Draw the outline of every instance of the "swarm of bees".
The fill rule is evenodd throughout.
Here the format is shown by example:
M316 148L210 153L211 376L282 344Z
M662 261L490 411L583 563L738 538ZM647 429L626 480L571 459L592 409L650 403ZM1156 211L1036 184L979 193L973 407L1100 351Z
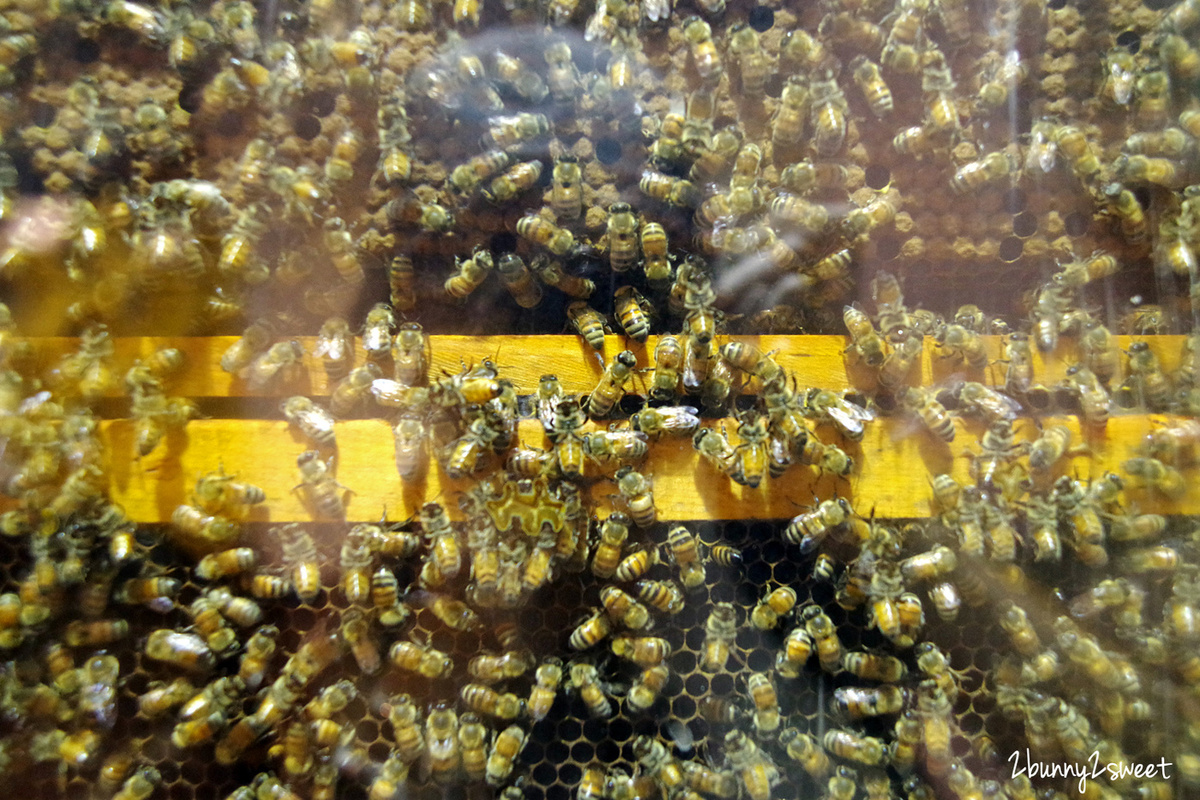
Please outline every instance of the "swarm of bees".
M625 750L592 748L567 788L582 800L818 794L833 799L1060 795L1004 768L1020 746L1046 761L1173 762L1179 774L1093 781L1094 793L1164 800L1200 787L1197 537L1186 521L1143 512L1137 502L1178 502L1197 463L1200 198L1198 0L1150 13L1111 8L1115 37L1077 9L1001 3L987 21L962 0L824 1L803 9L664 0L248 3L84 0L0 11L0 82L10 111L0 154L1 278L16 291L66 297L62 318L0 306L0 474L2 539L18 553L0 589L0 767L21 782L127 800L150 800L181 777L174 760L215 761L236 800L332 799L349 791L389 800L425 784L441 792L485 788L510 800L549 794L543 762L576 718L587 718L586 740L630 722ZM206 472L161 528L140 528L104 497L112 460L170 453L202 410L173 391L182 353L160 349L116 374L113 332L157 332L158 323L179 333L243 332L218 362L251 395L272 396L300 442L294 491L316 522L268 524L270 497L246 475ZM594 387L575 397L548 371L527 396L489 359L431 372L430 303L490 310L456 330L572 330L601 365ZM655 502L655 451L690 443L703 470L747 493L785 492L805 470L824 488L789 519L740 535L666 519ZM883 414L907 420L928 451L968 459L970 482L931 474L929 519L900 526L853 502L864 433ZM339 420L387 418L400 482L415 487L434 469L469 488L425 503L411 520L363 522L348 512L355 476L338 474ZM809 386L802 371L733 333L844 332L856 393ZM1125 410L1169 414L1112 474L1076 476L1067 465ZM1000 299L936 313L909 304L942 276L1019 275ZM121 395L135 426L129 453L105 452L99 419ZM33 360L21 332L78 332L78 346L51 365ZM1117 336L1186 332L1174 370L1158 346ZM1036 355L1074 350L1064 378L1049 380ZM328 400L304 393L306 355L324 372ZM935 386L917 380L922 357L954 377ZM135 748L129 735L153 723L163 742ZM519 420L538 419L545 439L519 441ZM612 501L601 519L590 504L599 485ZM118 89L124 76L140 84L137 102ZM630 348L600 356L613 332ZM1000 45L981 29L1017 31Z

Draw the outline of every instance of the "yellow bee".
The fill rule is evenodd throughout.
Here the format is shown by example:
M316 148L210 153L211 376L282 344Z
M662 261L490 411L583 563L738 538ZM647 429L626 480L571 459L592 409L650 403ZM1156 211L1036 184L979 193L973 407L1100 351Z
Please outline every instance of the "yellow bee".
M545 115L522 112L514 115L493 117L488 120L488 130L487 137L496 148L506 151L520 146L549 132L551 124Z
M588 344L597 350L602 350L604 345L604 336L609 330L606 318L581 299L568 305L567 310L568 319Z
M630 708L637 710L644 710L652 706L666 684L670 675L670 669L664 664L659 664L645 669L630 687L626 701Z
M215 662L214 654L202 638L194 634L183 633L168 629L160 629L152 632L147 639L144 650L146 656L152 659L166 662L192 672L204 672L210 670Z
M659 222L647 222L643 223L640 235L640 241L643 259L643 268L648 285L656 291L660 291L669 284L673 277L673 269L668 254L668 239L664 228Z
M791 75L787 80L782 90L780 101L772 126L772 141L776 149L784 149L799 142L804 131L805 122L811 111L812 95L806 81L800 75Z
M478 245L468 260L456 259L456 273L446 280L444 287L447 294L458 299L462 299L468 296L485 281L488 275L494 267L492 256L490 252Z
M411 764L426 752L425 737L419 721L419 712L411 697L405 693L392 697L385 705L387 718L392 725L396 751L401 760Z
M737 631L736 622L736 614L732 603L715 603L706 622L704 641L701 654L700 668L707 672L723 671L728 660Z
M963 194L979 190L985 186L1000 181L1009 175L1014 170L1014 164L1008 153L997 151L988 154L959 168L951 179L951 185L956 193Z
M891 91L887 84L883 79L879 65L860 54L850 62L849 67L856 83L859 87L874 115L881 119L890 115L894 109L894 103Z
M247 640L244 651L239 664L238 676L249 691L255 691L264 679L267 667L276 647L275 640L279 633L278 629L270 624L260 628Z
M618 587L609 585L602 588L600 594L602 605L612 621L632 629L642 629L648 627L651 621L648 609Z
M756 672L751 674L747 679L747 689L755 708L753 716L755 728L759 733L768 733L779 728L780 720L780 713L776 691L767 673Z
M886 749L883 742L875 737L863 736L844 730L831 730L826 732L823 741L824 748L835 756L870 766L875 766L881 764L886 753Z
M500 693L483 684L471 683L464 685L460 691L460 696L465 706L476 712L500 719L511 720L524 713L525 702L515 695L510 693Z
M648 301L633 286L623 286L617 289L614 299L616 317L621 327L629 337L639 342L644 342L648 336L650 327L650 311L651 307Z
M650 170L645 170L642 175L638 188L645 194L653 199L681 208L694 208L699 205L702 198L700 191L696 185L690 181Z
M807 773L815 780L820 781L825 779L829 774L832 768L828 755L814 737L795 728L787 728L779 734L780 743L783 744L789 757L800 764Z
M402 640L394 643L389 651L389 658L397 668L429 678L445 677L452 670L453 663L449 655L426 645L421 645L414 642Z
M751 620L755 626L761 630L770 630L776 626L780 618L789 614L795 605L797 596L794 588L783 586L769 592L758 604L751 613Z
M958 111L953 99L955 84L953 77L943 55L938 50L926 56L922 74L922 90L925 96L927 126L932 132L947 133L958 130L960 126Z
M662 662L671 655L672 649L669 643L661 637L635 636L618 636L611 641L612 652L619 657L625 658L644 668L654 666Z
M581 192L582 172L575 156L568 153L559 156L556 160L552 173L552 182L550 206L559 219L575 220L582 214L582 196Z
M639 580L636 585L639 597L661 611L671 614L675 614L682 610L684 603L684 595L682 591L673 581L663 581ZM617 579L621 579L619 571ZM643 550L642 553L651 552Z
M811 123L814 133L817 151L821 156L832 156L841 149L845 139L847 123L846 119L847 103L832 71L827 69L818 80L814 80L811 85Z
M583 662L575 662L570 665L569 674L572 688L577 692L587 707L589 714L593 717L607 717L612 715L612 706L606 693L604 686L599 677L599 673L595 665Z
M1052 141L1056 148L1066 159L1072 171L1077 177L1086 182L1091 181L1101 170L1100 162L1083 132L1076 127L1063 124L1052 131ZM1119 158L1117 166L1119 173L1123 163Z
M752 800L768 800L771 795L771 789L781 781L782 777L769 756L765 753L741 729L732 729L726 735L726 758L729 766L737 772L748 797Z
M723 72L720 56L713 41L711 26L697 16L692 16L683 21L682 26L683 35L689 46L692 61L703 82L713 84L718 82Z
M749 97L761 96L771 71L770 63L765 53L757 31L744 22L728 28L728 49L734 60L740 74L742 91Z
M461 195L467 195L476 189L483 181L508 167L511 161L509 155L502 150L493 150L472 157L467 162L456 167L451 171L448 182L452 190Z
M540 178L543 166L541 161L534 160L529 162L521 162L507 169L504 173L493 179L487 188L482 191L483 196L491 203L497 205L502 205L510 202L519 195L534 187Z
M545 718L548 714L554 702L563 674L561 662L555 658L551 657L538 667L535 674L535 684L531 689L530 694L525 706L530 718L537 722Z
M577 626L570 635L569 643L573 650L585 650L599 643L611 632L611 626L606 615L601 610L595 610L591 615Z
M428 746L429 767L433 779L436 783L443 784L456 780L461 766L461 753L458 741L459 719L454 710L440 706L430 710L425 722L425 735Z
M293 587L302 602L311 603L315 600L321 589L319 560L314 542L309 534L296 523L271 528L272 533L279 539L283 553L283 560L290 570L290 576Z
M611 412L624 395L624 385L632 375L636 362L636 357L630 350L624 350L614 356L588 398L588 416L593 419L603 418Z
M534 279L533 275L521 258L514 253L505 253L500 258L497 264L497 271L503 284L518 305L524 308L531 308L536 306L541 302L543 294L540 283Z
M516 229L518 234L524 238L548 250L556 256L567 257L576 247L574 235L569 231L554 224L538 214L528 214L517 221Z

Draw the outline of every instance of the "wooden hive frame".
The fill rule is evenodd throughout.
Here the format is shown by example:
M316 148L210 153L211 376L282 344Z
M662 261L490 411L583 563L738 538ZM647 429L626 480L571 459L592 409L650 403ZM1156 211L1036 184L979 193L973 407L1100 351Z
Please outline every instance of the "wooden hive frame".
M135 522L166 522L178 505L189 501L196 476L220 469L264 488L268 500L251 519L271 522L315 519L299 491L295 457L312 446L263 399L303 394L321 398L331 390L321 366L306 354L302 375L293 383L257 392L219 366L220 357L235 337L142 337L115 339L114 374L119 375L134 361L164 347L177 347L185 354L185 367L166 382L166 393L210 401L221 397L219 416L193 420L143 458L135 458L133 423L115 402L102 407L101 437L109 450L109 494ZM856 459L855 471L846 479L820 475L813 467L795 466L778 480L767 479L757 490L737 485L702 461L687 439L655 441L642 471L652 478L661 519L787 519L819 497L834 493L851 499L858 510L888 519L929 516L930 478L944 472L969 483L969 455L977 451L984 423L958 416L956 441L947 445L924 431L911 415L901 414L876 419L859 443L843 441L831 430L820 429L823 440L837 442ZM427 500L451 500L471 485L470 479L451 480L433 463L423 480L403 484L395 471L392 436L382 407L376 418L344 420L337 424L336 474L346 489L347 519L409 518ZM535 393L539 377L552 367L568 394L587 394L601 373L600 357L576 336L517 336L495 337L431 336L431 375L436 376L491 357L522 396ZM1036 437L1040 426L1063 422L1087 448L1064 460L1054 474L1073 474L1086 478L1117 470L1147 433L1171 421L1168 416L1116 412L1104 427L1082 426L1075 415L1020 419L1015 426L1019 441ZM872 379L845 355L846 338L837 336L735 337L770 352L800 385L839 390L870 389ZM1130 486L1126 494L1141 512L1200 514L1200 490L1189 483L1186 493L1176 500ZM1076 359L1074 343L1064 341L1053 354L1035 353L1034 378L1047 387L1057 383ZM925 386L942 385L960 371L929 341L914 380ZM76 346L73 338L31 339L37 363L48 367ZM585 472L593 508L610 508L615 487L593 463ZM642 368L652 367L655 336L644 345L609 336L603 354L606 360L626 346L634 351ZM1168 371L1176 366L1183 336L1145 337ZM518 436L524 445L544 448L547 443L536 419L522 419ZM993 384L1003 379L995 362L978 374L962 373L962 377ZM993 362L999 357L1000 337L985 337ZM635 377L630 393L643 393L644 378ZM1119 337L1120 346L1127 350L1131 337ZM310 351L311 337L298 340ZM238 397L249 401L237 411Z

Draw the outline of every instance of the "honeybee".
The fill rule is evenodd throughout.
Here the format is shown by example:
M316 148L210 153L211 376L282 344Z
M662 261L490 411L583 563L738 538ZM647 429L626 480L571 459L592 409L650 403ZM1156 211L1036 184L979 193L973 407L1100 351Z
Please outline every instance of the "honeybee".
M425 737L428 744L429 769L435 783L445 784L455 780L461 767L461 752L458 741L459 720L455 711L441 705L430 710L425 722Z
M700 191L696 185L688 180L677 178L651 170L644 170L638 188L645 194L653 199L681 208L694 208L700 204L702 197Z
M691 16L683 21L682 28L684 39L688 44L693 64L702 81L708 84L714 84L718 82L723 72L720 56L713 41L711 26L697 16Z
M541 302L543 294L540 283L535 280L532 274L522 259L514 253L505 253L500 257L497 268L501 281L516 303L523 308L531 308L536 306Z
M826 732L822 741L825 748L834 756L870 766L876 766L881 764L886 753L886 749L882 741L874 737L864 736L845 730L831 730Z
M317 446L335 447L335 436L334 417L325 409L304 396L292 396L283 402L281 408L283 415Z
M671 614L675 614L682 610L684 603L684 596L682 591L674 582L666 581L639 580L637 584L638 596L643 600L661 611ZM653 550L642 550L630 557L652 553L656 554L652 557L657 561L657 549ZM622 576L622 572L619 568L617 575L618 579L625 580ZM636 574L631 570L624 573L632 577Z
M768 434L766 417L751 414L739 422L738 435L741 441L733 451L731 460L728 462L727 473L736 483L754 488L759 486L767 470L767 444Z
M748 96L753 97L761 96L771 70L770 63L765 53L757 31L745 23L740 23L728 28L728 49L734 60L740 74L742 91Z
M625 514L621 512L614 512L600 524L600 540L593 554L592 567L593 574L601 578L608 578L612 576L621 558L621 550L628 535L631 519Z
M512 115L492 117L488 119L488 130L484 137L493 147L507 151L521 147L533 140L546 134L550 129L550 123L545 115L525 112Z
M1052 140L1058 152L1062 153L1076 177L1085 182L1090 182L1101 170L1100 162L1083 132L1074 126L1064 125L1053 130Z
M293 588L303 603L313 603L320 591L320 571L319 560L314 542L309 534L297 524L292 523L272 528L271 532L280 540L284 563L288 567Z
M523 749L527 738L527 733L516 725L510 725L498 734L494 742L486 763L486 778L489 785L498 786L505 782L511 774L517 758Z
M570 665L569 672L571 687L577 692L586 705L590 716L595 717L607 717L612 715L612 707L599 676L597 668L592 664L581 662L575 662Z
M904 128L894 137L892 143L893 147L898 153L911 156L920 159L932 152L935 146L935 141L929 129L921 125Z
M781 92L780 101L772 125L772 142L775 148L782 149L796 145L803 135L805 123L811 112L813 97L807 82L801 75L790 75Z
M1012 49L990 70L986 80L981 85L977 96L979 104L986 109L1006 108L1010 97L1028 76L1028 66L1022 61L1019 50Z
M495 178L490 183L482 192L485 199L495 205L503 205L510 202L519 195L533 188L539 180L543 169L542 161L537 160L517 163Z
M673 268L668 255L668 239L664 228L659 222L643 222L640 234L640 241L643 259L643 269L648 284L652 290L663 291L673 278Z
M753 717L756 730L761 734L770 732L778 729L780 722L780 712L775 689L767 673L754 672L747 679L747 690L755 707Z
M461 699L465 705L473 711L503 720L512 720L524 712L524 701L510 693L500 693L483 684L471 683L463 686L460 692Z
M790 194L779 194L770 204L771 219L777 224L796 228L807 234L816 234L821 232L828 222L828 213L823 205L811 202Z
M144 650L146 656L154 660L166 662L192 672L206 672L211 669L215 662L214 654L202 638L195 634L183 633L168 629L160 629L152 632L147 639Z
M382 372L376 364L370 363L352 369L333 389L330 399L331 409L335 417L346 417L362 407L371 393L374 382L382 378Z
M557 256L568 256L576 247L574 235L569 231L557 226L540 215L530 213L518 220L516 228L518 234L528 240L546 249Z
M965 165L956 172L952 179L952 186L959 194L977 190L990 183L996 182L1002 179L1012 171L1013 167L1012 161L1008 154L1000 152L994 152L988 154L979 160Z
M321 358L328 379L331 384L344 377L349 371L353 363L354 342L348 323L340 317L332 317L324 322L319 330L312 354L314 358Z
M143 765L121 783L119 788L113 796L113 800L146 800L151 796L156 786L162 781L161 774L153 766Z
M844 95L837 83L835 73L830 69L826 69L819 80L813 80L810 87L811 95L811 122L818 154L827 157L836 154L844 144L847 125L846 119L847 105Z
M846 349L853 349L857 354L868 366L879 367L884 361L883 343L866 313L854 306L846 305L843 310L843 319L851 338L851 345Z
M738 773L747 795L752 800L768 800L772 789L782 780L778 769L767 755L740 729L733 729L726 734L725 751L728 765Z
M1085 421L1094 425L1103 425L1108 419L1110 403L1110 396L1096 375L1088 368L1079 363L1068 368L1065 384L1077 397Z
M755 626L761 630L769 630L776 627L781 617L788 615L794 607L796 602L796 591L790 587L783 586L771 591L756 605L751 614L751 620Z
M669 668L664 664L659 664L645 669L629 689L626 702L630 708L636 711L642 711L651 707L668 681L670 674Z
M646 407L630 417L630 423L633 428L644 433L653 440L665 435L672 437L689 437L699 428L700 420L697 408L689 406L664 406L655 408Z
M494 266L491 253L481 247L476 247L470 258L466 260L456 259L456 272L445 281L444 288L446 293L455 298L462 299L468 296L483 283Z
M216 581L253 570L259 559L251 547L235 547L224 551L210 554L199 560L196 566L196 576L204 581Z
M856 687L842 687L835 690L835 705L841 713L853 719L894 714L900 712L908 700L907 690L893 685L884 685L870 688Z
M624 635L613 638L610 646L614 654L619 657L628 659L640 667L647 668L660 664L670 656L672 649L669 643L661 637L635 636Z
M917 387L909 387L903 391L902 400L905 407L919 416L926 428L937 437L948 443L953 441L956 433L952 418L941 403L936 398L935 394L925 389Z
M168 610L174 607L173 597L180 591L181 583L177 579L162 577L152 577L148 578L134 578L126 581L113 593L113 598L117 603L136 604L144 604L157 610Z
M394 643L389 651L389 658L396 667L405 671L412 672L427 678L437 678L446 676L452 669L453 663L449 655L429 646L403 640Z
M938 50L925 55L922 73L922 90L925 96L926 108L926 124L932 132L945 133L956 131L960 126L958 111L953 99L955 84L953 77L943 55Z
M275 626L267 625L261 627L254 632L246 642L244 651L239 664L238 676L249 691L255 691L263 681L270 660L276 648L275 640L279 632Z
M705 624L705 637L701 652L700 667L705 672L717 672L725 669L737 631L736 622L736 614L732 603L715 603Z
M835 673L842 669L843 647L832 622L819 606L809 605L801 610L800 617L804 624L806 631L816 645L819 662L824 671Z
M1136 394L1141 405L1152 411L1163 411L1169 407L1172 395L1172 388L1169 380L1161 368L1158 358L1144 340L1131 343L1128 352L1130 374L1125 387Z
M881 119L890 115L894 109L894 103L890 88L883 79L879 65L860 54L850 62L849 67L855 80L874 115Z
M1187 490L1187 483L1181 472L1177 469L1155 458L1137 457L1124 461L1122 467L1128 474L1138 479L1148 487L1169 498L1177 499L1183 496Z
M612 621L632 629L640 629L648 627L651 621L648 610L625 592L617 587L611 585L602 588L600 596L604 608Z
M588 416L593 419L603 418L609 414L624 395L624 385L631 375L636 364L636 357L630 350L624 350L614 356L588 398Z
M650 304L637 290L630 286L623 286L618 289L615 296L615 312L619 323L627 335L639 342L644 342L648 336L650 324Z
M849 503L843 497L823 501L811 511L794 517L785 529L785 540L799 545L802 553L809 553L817 549L828 535L846 523L853 511Z
M622 202L612 204L609 208L606 226L605 240L608 248L610 265L614 272L626 272L635 265L638 253L638 221L629 204ZM644 337L638 341L644 341Z
M597 609L588 617L581 622L572 632L568 642L573 650L585 650L599 643L611 632L611 626L606 615L601 611Z
M988 364L988 354L982 340L978 334L959 324L946 324L939 328L935 336L935 341L946 353L945 357L958 359L966 363L972 370L983 370Z
M546 82L550 95L556 103L567 105L576 102L580 79L578 70L574 64L570 45L564 41L556 41L545 47L544 56L547 66ZM568 0L553 5L558 6L570 4Z

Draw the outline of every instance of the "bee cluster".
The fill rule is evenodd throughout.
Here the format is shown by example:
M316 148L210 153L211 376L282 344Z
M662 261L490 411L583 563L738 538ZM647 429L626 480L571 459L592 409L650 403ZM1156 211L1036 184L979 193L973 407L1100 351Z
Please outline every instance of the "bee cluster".
M0 772L49 793L95 797L264 800L481 793L548 799L722 798L818 793L833 799L1065 797L1068 785L1013 776L1007 758L1027 746L1037 761L1172 762L1175 774L1091 780L1090 794L1163 800L1200 791L1200 566L1192 523L1138 511L1137 503L1178 501L1198 460L1197 301L1200 1L1089 8L1015 0L986 8L963 0L827 1L802 8L697 0L676 10L670 0L454 0L140 3L134 0L15 1L0 10L0 277L14 309L0 306L0 489L15 501L0 517ZM167 348L140 359L117 380L111 331L208 333L244 330L219 363L253 394L283 397L278 411L310 446L297 457L298 492L318 522L263 525L264 489L223 469L202 475L167 527L137 526L105 498L111 461L175 448L202 409L169 391L183 356ZM864 432L882 415L912 420L912 433L943 449L972 431L970 484L932 475L930 519L886 522L833 491L783 523L679 523L659 518L651 453L681 439L709 470L753 493L809 471L840 491L854 474ZM568 393L551 373L523 395L490 359L432 376L427 332L557 331L567 324L598 352L614 327L653 356L615 352L586 398ZM416 487L432 469L470 488L425 504L409 523L349 524L336 454L339 419L387 417L400 481ZM843 332L856 396L807 385L759 348L727 332ZM1143 440L1117 473L1081 480L1066 467L1123 410L1179 412ZM106 452L98 424L114 395L128 395L134 452ZM54 365L39 364L17 332L56 333L65 322L80 344ZM1144 340L1122 352L1113 331L1136 334L1187 333L1175 370ZM305 334L318 329L314 351L330 387L328 404L301 393ZM957 372L949 385L917 386L916 367L927 352ZM1048 383L1033 355L1076 348L1064 380ZM1021 416L1076 414L1085 437L1055 421L1019 442ZM616 510L598 520L585 489L610 484ZM439 318L428 301L488 312ZM517 436L524 418L541 425L540 447ZM985 310L964 302L1001 283ZM985 335L1002 335L1002 360L994 363ZM908 307L905 292L946 314Z

